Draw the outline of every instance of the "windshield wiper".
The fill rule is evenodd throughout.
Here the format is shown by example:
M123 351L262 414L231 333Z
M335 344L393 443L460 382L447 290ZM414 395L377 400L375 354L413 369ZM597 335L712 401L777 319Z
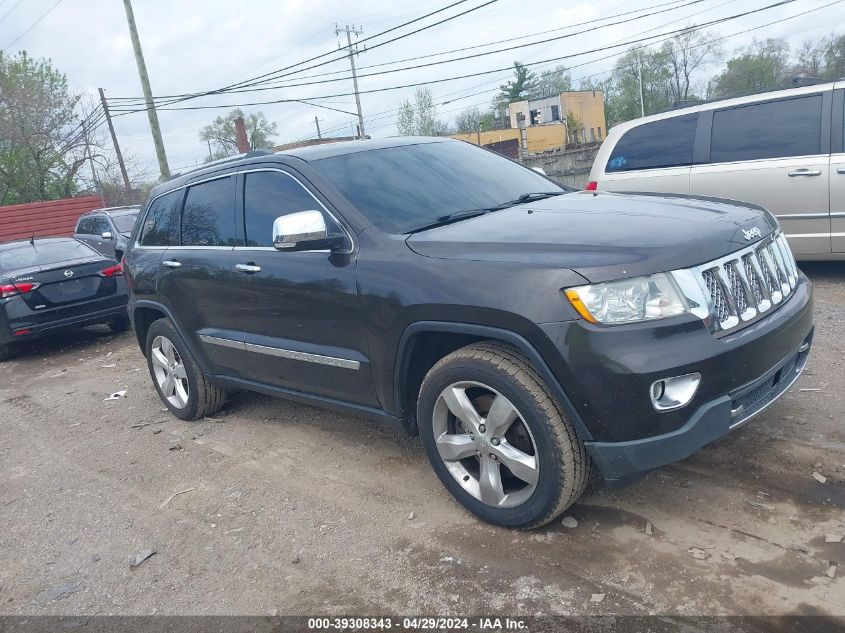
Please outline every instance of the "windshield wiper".
M463 220L479 216L489 212L489 209L473 209L454 212L446 215L441 216L432 221L418 227L405 231L406 234L411 234L435 228Z
M547 192L533 192L522 194L516 199L515 203L523 203L536 200L541 200L548 197L563 195L570 192L564 191L551 191Z

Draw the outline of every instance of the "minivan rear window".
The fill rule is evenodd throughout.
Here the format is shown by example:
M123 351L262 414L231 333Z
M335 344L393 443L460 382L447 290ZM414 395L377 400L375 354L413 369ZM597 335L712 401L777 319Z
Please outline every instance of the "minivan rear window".
M739 161L820 154L822 94L747 105L714 112L711 142L711 163Z
M697 123L698 114L696 113L651 122L632 128L621 137L612 150L606 165L606 172L617 172L692 165L693 145Z

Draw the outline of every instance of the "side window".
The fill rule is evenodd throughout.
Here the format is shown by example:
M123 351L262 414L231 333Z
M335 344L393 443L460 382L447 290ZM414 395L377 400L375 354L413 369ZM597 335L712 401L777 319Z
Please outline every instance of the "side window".
M112 230L107 220L101 216L95 216L93 219L93 227L92 234L99 236L104 232Z
M711 142L711 163L820 154L822 94L810 96L744 106L714 112Z
M85 217L80 219L75 233L84 235L93 234L93 218L89 217Z
M230 176L188 187L182 214L181 233L181 245L186 246L237 246L235 224L235 203L234 178Z
M305 210L320 210L321 206L307 190L291 177L281 173L268 171L249 173L245 176L244 211L246 246L272 247L272 224L277 217Z
M606 172L615 172L692 165L693 145L698 117L697 113L655 121L635 127L624 134L614 146L606 166Z
M139 243L143 246L168 246L179 245L179 209L184 191L179 190L164 195L154 200L150 206L139 234Z

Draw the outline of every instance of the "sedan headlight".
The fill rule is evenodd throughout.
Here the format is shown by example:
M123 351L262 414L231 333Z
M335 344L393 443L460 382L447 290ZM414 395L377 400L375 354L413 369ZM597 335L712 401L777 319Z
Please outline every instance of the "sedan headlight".
M687 303L671 275L664 273L622 280L576 287L565 290L565 294L578 313L591 323L612 324L630 323L657 319L679 315L690 311Z

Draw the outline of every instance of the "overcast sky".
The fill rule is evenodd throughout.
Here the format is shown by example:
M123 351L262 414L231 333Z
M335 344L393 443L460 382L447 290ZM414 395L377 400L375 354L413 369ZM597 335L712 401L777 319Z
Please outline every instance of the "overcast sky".
M399 2L383 0L251 0L238 3L231 0L133 0L134 11L154 95L171 95L212 89L290 65L339 47L334 24L360 26L367 37L452 3L448 0ZM508 67L516 58L526 63L578 53L721 18L772 4L777 0L705 0L667 4L669 0L592 0L588 2L566 2L562 0L498 0L489 5L437 27L358 55L357 64L362 67L556 29L561 29L532 39L545 39L603 24L573 25L639 9L643 11L607 22L629 21L551 42L432 67L361 78L359 88L364 91ZM96 87L103 87L109 97L137 97L142 95L121 0L63 0L51 11L57 0L0 0L0 44L7 55L25 48L34 57L47 57L68 76L72 90L96 95ZM314 117L318 115L324 135L349 135L354 117L298 102L246 107L244 111L262 110L278 127L278 143L315 136ZM159 116L171 170L201 163L208 149L198 138L198 130L228 108L213 110L160 111ZM752 38L783 37L795 48L805 39L823 36L845 22L845 1L812 13L727 39L722 43L728 52L751 42ZM345 71L324 76L344 80L302 87L194 99L178 105L216 105L289 98L303 98L351 92L348 59L302 73L308 75ZM442 119L452 119L464 106L489 104L497 86L509 77L508 71L430 85ZM361 94L367 133L377 137L395 134L395 109L413 88ZM142 111L114 119L121 146L157 175L155 156L146 115ZM710 28L711 33L725 36L829 4L833 0L799 0ZM602 80L613 65L613 58L586 63L625 50L621 48L566 59L574 80L590 75ZM360 70L361 74L460 56L533 41L530 37L507 44L395 65ZM472 0L387 36L370 41L370 45L488 1ZM342 96L317 102L340 110L355 111L354 97ZM631 20L676 5L678 9ZM10 44L45 14L44 18L16 42ZM558 62L534 68L537 72Z

